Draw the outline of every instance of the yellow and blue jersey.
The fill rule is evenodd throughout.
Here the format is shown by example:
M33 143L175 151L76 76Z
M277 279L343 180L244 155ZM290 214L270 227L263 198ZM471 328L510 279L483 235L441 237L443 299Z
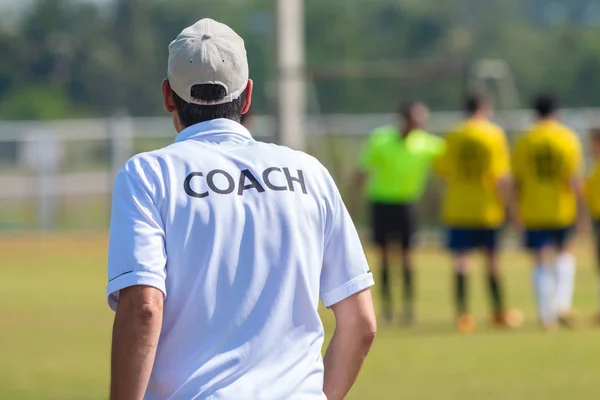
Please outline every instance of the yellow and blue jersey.
M574 224L577 216L577 203L575 190L572 186L572 180L573 176L580 173L582 166L581 144L576 134L568 128L556 121L540 121L532 126L530 130L516 141L513 153L513 166L514 176L517 184L519 211L521 219L526 228L531 229L563 228Z
M498 180L510 174L510 159L508 147L505 135L502 129L488 120L480 119L471 119L464 122L457 127L446 137L446 153L436 161L435 169L447 182L443 205L443 219L446 225L457 228L496 228L502 225L505 219L504 205L498 189Z

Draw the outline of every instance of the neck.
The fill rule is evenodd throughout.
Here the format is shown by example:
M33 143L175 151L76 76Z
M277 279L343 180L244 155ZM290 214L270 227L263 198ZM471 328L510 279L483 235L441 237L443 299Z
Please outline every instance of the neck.
M476 113L472 113L469 117L469 119L484 120L488 119L487 114L483 112L474 112Z
M401 126L400 132L402 137L404 137L408 136L409 133L415 129L416 129L415 127L410 125L405 124Z
M551 115L552 116L541 117L537 120L540 122L549 122L554 121L556 120L555 116Z

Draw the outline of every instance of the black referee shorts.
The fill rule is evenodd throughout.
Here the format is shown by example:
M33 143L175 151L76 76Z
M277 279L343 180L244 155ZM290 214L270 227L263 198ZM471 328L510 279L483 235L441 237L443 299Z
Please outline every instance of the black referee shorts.
M375 243L381 247L392 241L399 241L401 245L402 249L411 249L417 228L417 218L415 204L396 204L380 203L374 202L372 205L372 212L371 219L373 238Z

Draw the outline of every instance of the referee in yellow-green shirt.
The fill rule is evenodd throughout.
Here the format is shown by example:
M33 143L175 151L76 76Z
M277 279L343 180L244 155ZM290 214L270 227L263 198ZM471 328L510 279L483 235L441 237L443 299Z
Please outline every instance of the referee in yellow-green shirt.
M413 305L414 293L414 285L412 259L413 238L417 228L415 204L420 200L425 189L430 168L434 160L444 152L445 144L444 140L423 130L429 115L427 107L421 102L413 102L401 107L397 124L377 128L369 136L361 153L359 161L359 170L354 180L361 189L366 185L366 191L371 207L371 220L373 239L379 250L381 266L381 279L379 283L383 300L383 310L386 321L390 322L393 317L393 308L391 299L389 273L390 251L390 241L399 240L402 250L403 296L404 301L403 320L408 325L412 324L414 319Z

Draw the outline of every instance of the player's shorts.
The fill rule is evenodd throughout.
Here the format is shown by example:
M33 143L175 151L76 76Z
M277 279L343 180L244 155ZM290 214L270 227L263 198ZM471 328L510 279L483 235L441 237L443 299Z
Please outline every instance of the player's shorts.
M450 227L447 232L447 246L450 251L457 253L478 249L489 250L494 250L497 248L499 228L462 228Z
M593 231L597 238L600 238L600 219L595 219L592 221Z
M530 250L538 250L544 247L549 246L557 247L558 248L563 247L568 240L572 229L571 227L566 227L562 228L540 229L527 229L525 232L524 242L526 248Z
M417 228L417 219L415 206L412 204L396 204L378 203L374 202L372 205L372 214L371 218L373 238L375 243L382 246L391 241L398 240L404 250L412 246Z

